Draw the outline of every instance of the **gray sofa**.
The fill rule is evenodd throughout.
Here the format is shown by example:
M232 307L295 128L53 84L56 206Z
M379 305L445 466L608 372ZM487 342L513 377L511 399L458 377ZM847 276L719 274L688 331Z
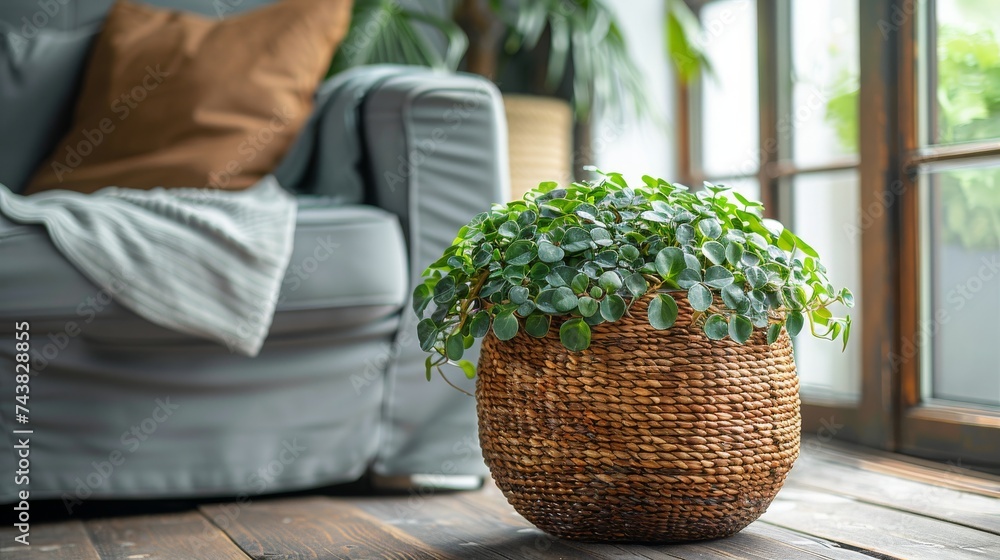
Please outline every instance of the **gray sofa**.
M41 227L14 224L0 217L0 434L0 502L12 502L20 490L30 490L31 499L63 499L70 508L86 499L257 495L353 481L369 472L385 475L486 475L476 437L474 401L439 382L426 383L408 298L419 273L449 244L459 226L507 193L505 125L499 96L490 82L471 76L439 74L417 68L369 67L342 74L322 85L313 117L276 174L284 187L297 191L300 203L294 250L270 334L258 358L244 358L221 346L157 327L114 303L112 294L91 284L56 251ZM111 0L13 0L0 3L0 21L23 36L35 26L28 43L13 46L8 37L6 70L0 61L0 137L0 180L16 191L64 130L73 87L58 90L44 80L75 80L84 56L59 46L92 38ZM32 359L28 424L19 424L15 416L15 322L30 324ZM30 438L30 482L16 484L18 438ZM218 1L158 0L150 3L213 14ZM30 112L10 110L18 95L34 96ZM263 0L226 2L240 10L252 9ZM11 68L41 62L34 74ZM31 435L12 434L27 427Z

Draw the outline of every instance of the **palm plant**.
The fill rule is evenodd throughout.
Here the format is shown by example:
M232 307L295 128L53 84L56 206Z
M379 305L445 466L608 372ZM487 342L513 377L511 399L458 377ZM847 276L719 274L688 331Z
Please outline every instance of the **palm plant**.
M448 5L450 17L443 17L402 5L399 0L356 0L351 30L334 61L332 72L363 64L390 63L417 65L456 70L464 58L466 70L495 79L499 69L512 54L542 47L548 54L540 93L552 94L571 71L572 101L578 118L585 121L597 103L622 113L630 108L639 114L649 113L652 107L639 72L628 51L626 38L606 0L452 0ZM689 79L708 63L691 36L697 23L682 0L667 0L667 48L682 80Z

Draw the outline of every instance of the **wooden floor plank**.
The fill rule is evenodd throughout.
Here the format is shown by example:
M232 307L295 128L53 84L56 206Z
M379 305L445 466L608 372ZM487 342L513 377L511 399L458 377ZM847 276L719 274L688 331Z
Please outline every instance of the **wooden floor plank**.
M872 560L868 556L838 547L829 541L821 541L827 546L819 546L819 542L807 543L790 531L783 531L779 528L769 527L761 522L755 522L736 535L725 539L683 545L683 547L666 547L670 552L686 559L690 558L693 550L707 549L728 555L727 558L737 558L749 560L772 560L776 559L789 560Z
M824 443L813 440L805 440L802 455L840 464L866 472L880 472L888 475L945 487L995 498L1000 498L1000 476L968 469L959 462L946 464L843 443Z
M386 524L350 503L323 497L311 497L285 500L260 501L245 505L227 504L202 506L201 512L214 521L252 558L260 560L293 560L343 558L379 558L397 560L463 558L441 552L390 525Z
M851 497L870 503L887 506L1000 535L1000 499L924 483L877 472L866 472L850 467L811 456L803 456L789 476L788 484L792 486L798 485Z
M196 511L164 515L147 515L117 518L92 520L85 523L90 538L103 560L129 560L142 559L173 560L210 559L217 560L247 560L247 556L229 539Z
M821 557L828 558L832 560L871 560L871 556L847 548L841 543L811 535L797 532L758 520L743 531L765 536L803 551L809 552Z
M100 556L93 546L84 525L77 520L57 523L32 525L29 535L29 545L25 546L13 540L21 533L13 529L0 529L0 558L7 560L100 560Z
M909 513L857 501L853 499L824 492L788 486L783 489L762 520L768 523L796 531L843 543L860 549L873 551L889 557L910 560L955 560L1000 558L1000 540L993 534Z
M536 560L553 558L640 559L649 557L611 545L592 545L561 540L546 534L535 528L509 506L495 486L489 484L479 492L452 494L415 494L411 496L374 498L355 498L349 502L384 522L410 534L414 537L444 553L459 557L489 560Z

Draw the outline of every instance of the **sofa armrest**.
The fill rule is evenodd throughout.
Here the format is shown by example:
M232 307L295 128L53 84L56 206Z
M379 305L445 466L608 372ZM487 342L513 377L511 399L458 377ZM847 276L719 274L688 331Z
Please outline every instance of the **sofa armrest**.
M398 74L385 80L370 91L363 102L362 113L368 180L367 200L399 216L408 247L411 290L420 281L420 273L451 244L459 228L477 214L506 199L509 189L506 126L502 100L493 83L476 76L423 71ZM476 436L475 401L437 380L429 384L424 378L424 358L415 336L416 317L407 306L392 353L380 452L374 467L378 474L486 474ZM474 386L457 370L453 380L471 391ZM466 357L476 360L478 345Z
M274 174L284 188L303 194L323 195L343 204L360 204L365 194L364 148L362 140L361 108L366 96L386 80L413 72L416 68L387 65L371 65L352 69L339 74L325 81L317 90L313 112Z

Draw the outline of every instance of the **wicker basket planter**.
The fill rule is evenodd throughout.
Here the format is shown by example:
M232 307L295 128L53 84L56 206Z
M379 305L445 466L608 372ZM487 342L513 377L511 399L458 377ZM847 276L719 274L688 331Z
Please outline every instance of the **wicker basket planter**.
M798 454L800 434L798 386L790 339L783 331L776 343L768 347L763 331L758 330L746 344L708 339L700 328L691 326L692 310L685 297L677 297L679 315L675 326L665 331L653 330L645 315L650 295L634 302L630 314L615 323L595 326L590 349L574 354L561 345L555 328L542 340L519 333L512 341L502 342L488 334L482 347L476 393L483 453L494 479L512 506L538 528L559 537L590 541L666 542L717 538L734 534L761 516L777 493Z

